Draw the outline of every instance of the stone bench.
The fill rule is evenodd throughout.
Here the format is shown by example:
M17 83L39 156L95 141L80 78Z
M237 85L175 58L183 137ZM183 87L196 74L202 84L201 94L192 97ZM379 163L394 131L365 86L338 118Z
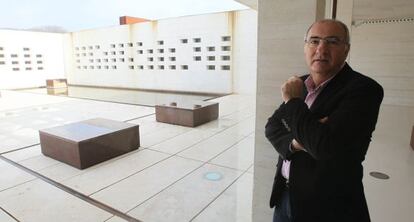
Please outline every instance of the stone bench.
M112 158L137 149L140 145L139 132L139 125L99 118L98 118L40 130L39 131L41 150L43 154L50 157L80 169L84 169Z
M68 88L47 88L47 94L50 95L63 95L67 96L68 94Z
M156 105L156 121L161 122L178 125L193 127L200 125L218 118L219 107L219 103L205 102L201 101L199 102L179 102L181 103L172 102L168 104Z
M65 79L47 79L46 82L46 88L66 88L67 86L67 80Z

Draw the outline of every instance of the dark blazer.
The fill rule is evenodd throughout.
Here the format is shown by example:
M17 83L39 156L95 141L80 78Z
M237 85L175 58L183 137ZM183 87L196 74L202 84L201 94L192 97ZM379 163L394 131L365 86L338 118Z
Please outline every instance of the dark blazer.
M282 159L291 160L289 182L289 189L293 219L296 222L318 222L327 221L366 222L370 220L362 183L363 171L362 163L365 157L376 124L380 106L383 96L383 89L379 84L370 78L352 70L346 63L341 71L332 79L322 91L309 109L303 99L297 98L289 100L286 104L282 104L267 121L265 135L279 154L279 159L270 202L271 207L278 206L286 182L281 173ZM289 147L293 137L304 146L306 151L291 152ZM328 121L321 124L318 120L328 116ZM301 77L304 81L308 75ZM305 87L304 96L308 93Z

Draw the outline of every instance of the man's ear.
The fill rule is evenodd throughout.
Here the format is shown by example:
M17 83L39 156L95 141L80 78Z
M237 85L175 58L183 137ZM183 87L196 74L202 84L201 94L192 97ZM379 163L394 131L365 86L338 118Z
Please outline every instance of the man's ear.
M350 48L350 44L347 44L346 47L345 51L346 55L346 58L349 54Z

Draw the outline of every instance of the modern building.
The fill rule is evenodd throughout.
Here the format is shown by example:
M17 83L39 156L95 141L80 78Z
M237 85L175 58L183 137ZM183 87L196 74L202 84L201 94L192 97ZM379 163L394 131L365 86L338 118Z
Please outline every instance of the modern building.
M395 221L412 222L414 203L414 188L414 151L409 147L414 123L414 49L414 2L407 0L310 0L288 1L266 0L236 0L252 8L248 10L148 21L126 17L120 20L125 25L61 34L0 30L0 89L17 89L43 87L47 78L67 78L69 85L215 95L231 94L212 100L220 103L220 115L218 120L194 129L165 125L155 122L153 108L34 94L3 90L0 105L1 130L0 169L4 174L0 175L0 221L53 221L57 218L68 221L123 221L131 217L145 221L272 221L273 211L268 206L277 158L277 153L264 137L264 124L281 101L279 87L289 76L308 72L303 57L303 37L309 25L320 18L337 18L349 26L351 37L351 50L347 61L354 69L378 81L386 90L377 125L364 164L364 185L372 222ZM97 116L141 124L143 142L139 152L117 158L91 169L81 172L46 158L40 154L37 135L38 129L80 120ZM17 166L25 167L86 195L84 199L52 186ZM386 173L390 178L382 180L370 175L374 172Z
M75 85L164 91L213 94L250 93L255 93L257 11L252 10L237 11L191 16L152 21L122 17L121 25L117 26L61 34L6 30L1 30L0 41L0 62L1 82L0 88L7 89L38 87L45 86L45 79L56 78L67 78L70 85Z

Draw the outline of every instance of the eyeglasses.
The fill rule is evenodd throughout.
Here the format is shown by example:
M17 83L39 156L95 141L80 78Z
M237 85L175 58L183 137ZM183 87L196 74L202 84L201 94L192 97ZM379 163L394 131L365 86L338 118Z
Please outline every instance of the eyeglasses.
M334 46L332 47L338 46L343 43L345 43L345 42L341 40L337 37L328 37L324 38L318 37L311 37L308 39L304 41L311 47L316 47L321 44L322 40L323 41L328 45L326 46Z

